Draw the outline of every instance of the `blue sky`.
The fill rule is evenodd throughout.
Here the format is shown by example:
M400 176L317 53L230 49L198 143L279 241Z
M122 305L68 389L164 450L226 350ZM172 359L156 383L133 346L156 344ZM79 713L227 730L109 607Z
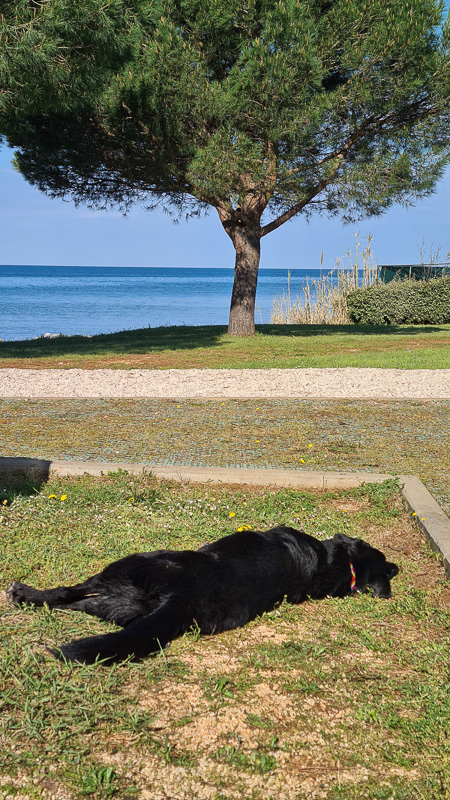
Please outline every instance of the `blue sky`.
M208 217L175 223L161 211L147 212L136 206L125 219L119 212L93 212L84 207L75 207L73 203L50 199L29 185L10 166L12 151L4 147L0 151L0 264L25 264L75 266L172 266L231 267L234 263L234 251L213 210ZM450 251L450 168L430 199L422 201L412 208L395 207L381 217L345 226L338 219L314 218L309 222L299 216L262 240L261 268L319 268L322 249L324 254L323 268L332 268L337 257L343 257L348 249L353 249L357 230L361 241L370 233L373 237L372 247L379 264L417 263L422 241L427 252L440 246L444 255Z

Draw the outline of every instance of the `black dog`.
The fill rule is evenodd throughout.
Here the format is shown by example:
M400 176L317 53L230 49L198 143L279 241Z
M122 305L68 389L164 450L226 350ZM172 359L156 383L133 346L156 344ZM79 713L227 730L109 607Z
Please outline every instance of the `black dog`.
M390 581L399 571L396 564L387 562L383 554L363 541L338 534L332 539L320 541L300 531L286 527L278 527L266 532L252 531L238 532L201 547L198 551L176 551L162 550L128 556L107 566L102 572L73 587L62 587L41 591L17 582L8 587L7 594L15 604L47 605L51 608L79 610L123 626L123 631L73 641L53 653L72 661L92 663L98 659L110 662L122 660L129 656L139 659L156 652L196 624L202 634L212 634L239 627L281 603L285 597L289 603L300 603L308 598L343 597L355 591L372 591L376 597L390 598Z

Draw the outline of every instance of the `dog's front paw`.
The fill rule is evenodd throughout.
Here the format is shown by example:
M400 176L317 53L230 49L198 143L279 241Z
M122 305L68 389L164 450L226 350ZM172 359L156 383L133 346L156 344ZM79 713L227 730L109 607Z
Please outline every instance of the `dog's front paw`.
M8 600L12 603L16 605L20 605L26 603L30 601L30 589L32 592L32 587L30 587L25 584L16 581L12 583L7 587L6 592L6 596Z

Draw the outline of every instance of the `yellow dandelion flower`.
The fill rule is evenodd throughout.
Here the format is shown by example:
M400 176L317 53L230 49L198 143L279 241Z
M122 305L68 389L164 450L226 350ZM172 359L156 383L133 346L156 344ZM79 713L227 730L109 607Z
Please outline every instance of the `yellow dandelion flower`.
M305 460L302 458L300 459L301 463L305 463Z
M60 499L61 501L65 501L67 499L67 495L66 494L62 494Z
M229 514L229 518L231 518L235 517L235 512L230 512Z
M48 499L57 499L56 495L54 494L52 494L48 496Z
M314 446L312 444L308 444L308 447L311 448Z

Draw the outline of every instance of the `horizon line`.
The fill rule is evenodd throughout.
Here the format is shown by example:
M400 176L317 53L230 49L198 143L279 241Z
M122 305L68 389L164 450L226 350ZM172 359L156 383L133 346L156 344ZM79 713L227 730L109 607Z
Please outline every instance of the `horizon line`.
M0 264L0 267L29 267L64 268L80 268L119 269L210 269L221 269L234 270L233 266L229 267L201 266L159 265L102 265L90 264L86 265L74 264L69 265L55 264ZM324 269L324 267L299 267L279 266L277 267L259 267L259 270L293 270Z

